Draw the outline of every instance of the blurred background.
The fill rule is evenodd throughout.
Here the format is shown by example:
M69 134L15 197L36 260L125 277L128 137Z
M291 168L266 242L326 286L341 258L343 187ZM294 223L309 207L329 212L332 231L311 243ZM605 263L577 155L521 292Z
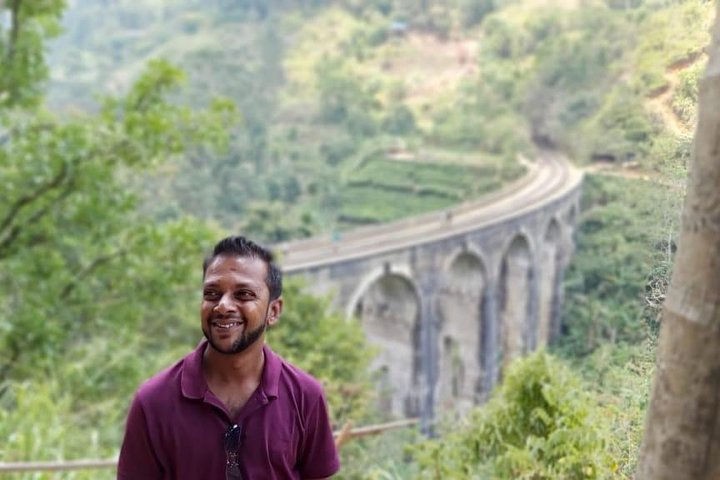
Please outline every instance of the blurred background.
M343 467L338 479L460 478L632 478L653 369L659 311L669 278L696 117L699 79L705 66L714 2L695 0L0 0L0 463L115 458L130 400L139 383L187 353L201 337L198 316L202 257L221 236L240 233L277 248L290 259L294 241L316 237L340 244L355 231L434 212L451 222L453 209L520 183L549 151L567 158L586 175L556 314L558 325L549 345L504 368L493 392L469 408L451 406L432 415L433 440L410 427L348 442L342 449ZM288 280L283 321L267 338L274 349L325 382L334 426L374 424L400 417L382 410L383 384L373 360L383 352L364 327L368 314L348 320L329 294L315 297L300 274ZM0 474L10 479L114 479L114 469Z

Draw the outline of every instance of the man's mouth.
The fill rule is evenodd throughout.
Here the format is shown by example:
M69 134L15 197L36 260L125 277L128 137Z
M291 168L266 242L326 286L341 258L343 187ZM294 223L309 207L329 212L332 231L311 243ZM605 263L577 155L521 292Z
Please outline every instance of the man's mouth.
M212 326L222 330L229 330L239 326L243 324L243 322L241 321L227 322L222 322L215 321L211 322Z

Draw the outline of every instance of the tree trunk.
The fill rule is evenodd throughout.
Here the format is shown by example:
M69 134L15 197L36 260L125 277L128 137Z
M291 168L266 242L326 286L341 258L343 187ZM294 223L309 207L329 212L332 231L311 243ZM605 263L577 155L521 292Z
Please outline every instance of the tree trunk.
M720 479L720 6L719 2L706 72L700 83L698 120L688 190L683 212L679 244L670 287L664 308L653 393L646 421L645 432L636 478L642 480Z

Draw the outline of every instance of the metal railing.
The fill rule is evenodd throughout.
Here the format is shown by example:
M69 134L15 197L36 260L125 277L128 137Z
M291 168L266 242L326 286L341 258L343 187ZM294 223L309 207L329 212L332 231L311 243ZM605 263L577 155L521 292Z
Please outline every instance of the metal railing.
M35 462L0 463L0 473L12 473L54 471L70 471L94 469L103 469L116 468L118 459L107 459L105 460L79 460L69 461ZM333 433L337 448L340 449L344 444L353 439L382 433L389 430L414 426L420 421L416 418L411 418L380 424L352 428L352 422L348 422L339 430Z

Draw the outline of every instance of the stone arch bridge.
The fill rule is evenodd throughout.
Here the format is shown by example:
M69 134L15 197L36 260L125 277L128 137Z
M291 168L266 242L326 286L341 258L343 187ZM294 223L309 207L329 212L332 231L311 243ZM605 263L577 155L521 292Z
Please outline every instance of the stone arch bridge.
M369 341L380 350L373 366L378 378L381 409L393 416L421 416L426 431L434 416L445 411L463 411L485 399L510 361L541 346L558 333L562 275L573 249L573 234L578 213L582 174L557 153L544 151L534 162L527 161L528 174L507 188L454 208L377 226L362 228L335 238L316 238L279 245L283 269L287 276L305 276L313 293L331 294L336 307L359 318Z

